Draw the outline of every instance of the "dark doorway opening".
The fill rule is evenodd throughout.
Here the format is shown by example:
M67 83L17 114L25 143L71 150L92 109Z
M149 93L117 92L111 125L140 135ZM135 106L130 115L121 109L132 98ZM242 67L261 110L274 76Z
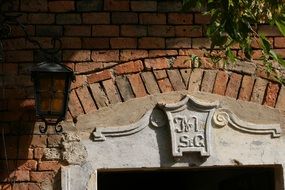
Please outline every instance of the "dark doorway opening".
M142 170L118 171L98 171L98 190L135 190L139 189L150 190L190 190L275 190L275 184L274 186L275 178L274 167L221 167L217 168L189 169L170 169L148 170L140 171Z

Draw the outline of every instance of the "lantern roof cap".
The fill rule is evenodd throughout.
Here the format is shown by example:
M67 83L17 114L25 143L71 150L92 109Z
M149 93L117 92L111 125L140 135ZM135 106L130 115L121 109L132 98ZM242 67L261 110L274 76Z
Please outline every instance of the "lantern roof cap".
M67 73L72 73L74 72L70 68L65 65L53 62L41 62L34 66L31 70L32 74L34 72L50 72Z

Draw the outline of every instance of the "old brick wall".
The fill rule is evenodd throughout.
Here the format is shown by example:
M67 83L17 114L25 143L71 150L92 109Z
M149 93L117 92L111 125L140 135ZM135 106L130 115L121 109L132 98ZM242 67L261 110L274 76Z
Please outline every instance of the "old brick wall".
M76 82L72 84L67 120L71 120L75 122L78 115L92 112L109 105L152 94L184 90L213 93L280 109L285 110L285 87L274 80L275 73L268 74L259 60L261 53L258 43L253 43L254 53L254 61L225 66L221 62L215 63L207 56L206 50L210 48L210 42L205 36L205 26L210 20L198 12L181 12L181 1L131 0L127 1L105 0L12 0L4 6L2 11L11 14L22 14L18 19L24 24L29 35L35 40L39 41L43 48L53 48L57 46L52 40L53 36L62 40L62 48L58 55L62 62L72 68L76 74ZM11 23L11 36L3 40L5 60L0 66L0 123L1 127L0 154L0 189L44 189L48 187L56 189L58 172L62 163L60 158L51 160L47 158L44 152L61 150L60 144L62 139L61 135L56 135L52 131L44 135L40 134L35 126L33 85L30 79L30 67L36 63L42 61L44 57L37 47L26 39L24 34L19 25ZM261 25L257 28L268 36L275 50L285 58L285 38L274 28L268 25ZM278 75L285 75L284 69L276 66ZM200 62L194 62L190 60L192 55L199 56ZM239 49L235 46L235 53L242 56Z

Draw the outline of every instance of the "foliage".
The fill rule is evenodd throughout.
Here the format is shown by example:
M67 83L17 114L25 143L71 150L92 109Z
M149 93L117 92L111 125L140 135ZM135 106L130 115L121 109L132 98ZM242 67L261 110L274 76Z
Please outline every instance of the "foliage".
M285 61L277 54L272 49L269 40L262 34L257 32L257 25L267 23L278 28L281 33L285 36L285 3L280 0L183 0L184 10L190 10L194 7L202 10L203 14L211 16L210 24L207 27L207 34L212 41L211 49L218 47L224 49L228 61L234 61L236 58L232 46L238 44L243 52L245 58L250 60L253 52L251 45L254 40L258 42L262 49L263 55L263 60L265 64L271 66L273 61L277 61L281 65L285 66Z

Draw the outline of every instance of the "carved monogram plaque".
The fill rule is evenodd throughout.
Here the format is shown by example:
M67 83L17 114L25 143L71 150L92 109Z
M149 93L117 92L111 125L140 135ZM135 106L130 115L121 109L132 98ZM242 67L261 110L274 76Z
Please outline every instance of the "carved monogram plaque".
M168 117L171 135L172 147L172 152L175 157L182 156L184 152L199 152L203 156L210 156L210 141L211 119L217 105L216 103L212 104L199 103L187 97L179 102L175 104L168 104L160 105L165 112Z

